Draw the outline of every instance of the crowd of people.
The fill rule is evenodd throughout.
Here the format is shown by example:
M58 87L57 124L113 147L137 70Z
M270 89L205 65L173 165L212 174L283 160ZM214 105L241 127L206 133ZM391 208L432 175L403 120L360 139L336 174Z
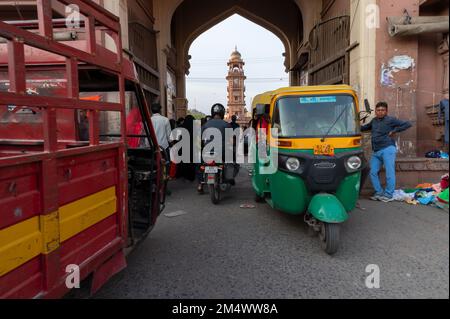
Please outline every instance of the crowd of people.
M198 185L197 189L199 193L203 193L203 175L200 170L200 164L194 162L194 146L198 141L195 140L194 129L194 124L195 118L191 115L187 115L185 118L181 117L177 120L167 118L161 115L161 105L155 102L152 106L152 122L158 142L158 143L164 150L168 165L167 169L170 179L182 178L192 182L197 179ZM202 133L209 128L217 128L221 133L223 139L225 139L225 129L230 128L234 130L239 129L240 125L237 122L237 117L233 115L230 122L224 121L225 108L222 104L216 103L211 108L211 114L200 119L201 123L201 129ZM181 134L174 136L170 133L177 128L181 128L187 131L189 138L189 160L176 164L170 161L170 147L181 140ZM236 138L234 137L233 146L236 152ZM178 156L183 156L179 153L184 150L180 148ZM226 145L225 141L223 140L222 145Z

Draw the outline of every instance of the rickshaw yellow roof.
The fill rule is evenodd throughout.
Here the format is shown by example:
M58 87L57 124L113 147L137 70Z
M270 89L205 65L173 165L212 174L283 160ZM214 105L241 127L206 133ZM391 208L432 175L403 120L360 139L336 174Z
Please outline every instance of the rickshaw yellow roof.
M353 90L352 86L344 85L326 85L320 86L299 86L283 87L272 91L268 91L255 96L252 103L252 108L256 108L256 104L270 104L273 96L284 93L291 93L296 92L300 93L309 92L325 91L348 90Z

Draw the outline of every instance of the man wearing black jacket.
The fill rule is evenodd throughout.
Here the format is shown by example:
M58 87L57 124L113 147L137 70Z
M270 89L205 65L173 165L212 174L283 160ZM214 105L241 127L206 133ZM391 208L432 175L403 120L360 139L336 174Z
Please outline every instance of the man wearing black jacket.
M393 201L393 196L395 189L395 163L397 150L394 138L395 134L404 131L412 126L410 122L400 120L396 118L387 115L388 105L386 102L379 102L376 106L375 110L376 116L370 123L361 127L361 131L372 131L372 149L373 151L370 163L370 178L376 193L370 198L373 200L379 200L385 202ZM384 163L386 174L386 187L383 191L378 174Z

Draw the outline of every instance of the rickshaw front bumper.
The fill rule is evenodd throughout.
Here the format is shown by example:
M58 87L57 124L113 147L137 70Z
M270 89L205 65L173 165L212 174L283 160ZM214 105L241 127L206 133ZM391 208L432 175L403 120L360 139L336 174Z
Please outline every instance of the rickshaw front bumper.
M347 213L354 209L359 196L360 186L361 172L367 164L362 150L358 150L343 152L331 157L319 156L298 152L292 153L279 153L279 170L272 180L272 195L275 201L274 206L290 213L298 213L301 211L308 211L317 215L318 219L337 220L341 221L347 219ZM361 159L361 165L358 169L351 170L345 165L350 158L357 156ZM289 170L286 164L287 159L292 157L297 158L300 164L296 171ZM337 212L331 212L331 217L326 217L324 210L334 209ZM292 198L296 195L301 198L301 204L287 198ZM273 194L278 192L278 190L283 190L282 194ZM324 204L314 203L320 199ZM311 200L319 195L314 201ZM282 202L287 201L289 205Z
M299 176L305 181L308 191L312 193L325 192L336 192L343 181L349 176L359 172L365 167L367 163L364 157L364 152L360 149L359 150L339 153L334 156L318 156L310 154L298 152L299 153L279 153L279 169L286 173ZM361 161L361 165L359 168L352 170L346 166L347 161L353 157L358 157ZM297 170L292 170L288 169L286 163L289 158L294 158L298 159L300 164Z

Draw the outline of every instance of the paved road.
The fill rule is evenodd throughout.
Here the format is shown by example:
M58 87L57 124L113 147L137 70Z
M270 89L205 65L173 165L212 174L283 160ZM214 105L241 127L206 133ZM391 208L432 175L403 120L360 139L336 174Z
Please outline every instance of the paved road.
M436 208L410 206L403 203L385 203L360 200L361 209L356 209L341 230L341 248L333 257L327 255L321 250L318 238L310 238L302 218L290 216L273 210L266 204L257 204L256 209L240 209L240 204L253 202L253 195L248 173L243 169L238 179L239 183L226 196L219 206L212 205L207 194L200 196L195 193L195 183L179 181L170 184L173 194L169 199L168 205L147 239L128 256L128 267L108 282L94 297L99 298L436 298L449 298L449 214ZM368 289L365 285L367 264L377 264L380 269L380 289ZM184 209L188 214L169 218L163 214Z

